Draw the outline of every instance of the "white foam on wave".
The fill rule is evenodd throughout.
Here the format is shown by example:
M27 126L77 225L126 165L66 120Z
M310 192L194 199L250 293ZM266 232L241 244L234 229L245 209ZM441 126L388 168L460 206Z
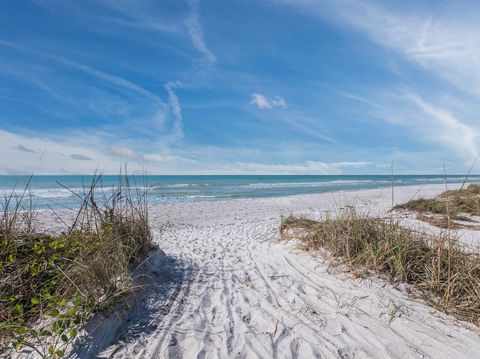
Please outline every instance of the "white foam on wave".
M193 198L191 199L200 198L208 198L225 197L221 195L185 195L180 197L187 198Z
M303 187L320 187L346 185L351 185L367 183L389 183L392 181L382 180L334 180L332 181L327 181L305 182L289 182L267 183L251 183L245 186L252 188L257 189L270 188L280 188Z
M26 198L30 197L39 198L49 199L62 198L75 197L78 195L82 197L84 193L88 193L90 189L89 187L76 187L72 188L51 188L29 189L26 190L22 189L4 189L0 190L0 197L7 197L11 196L15 198L23 197ZM100 187L95 189L94 193L101 196L103 194L108 195L114 192L116 187L108 186ZM128 187L132 190L138 189L142 190L146 189L145 187L135 186Z
M71 197L75 195L69 190L65 189L33 189L25 191L23 190L16 190L8 189L0 191L0 196L7 196L7 197L11 196L15 198L22 197L22 196L26 198L30 197L30 196L34 197L43 198L52 198Z
M176 184L159 184L148 187L151 189L156 189L175 188L180 188L199 187L205 187L210 185L207 183L178 183Z
M427 182L425 183L432 182L443 182L445 181L445 177L436 177L434 178L419 178L411 179L412 181L423 182ZM446 177L447 182L453 182L457 183L465 181L465 177L450 177ZM470 182L480 181L480 177L476 176L474 176L466 179L466 183L472 183Z

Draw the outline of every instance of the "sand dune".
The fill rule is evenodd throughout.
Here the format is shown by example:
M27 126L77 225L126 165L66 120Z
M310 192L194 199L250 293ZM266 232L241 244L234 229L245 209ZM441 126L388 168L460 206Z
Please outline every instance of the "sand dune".
M231 201L157 206L152 209L151 218L157 242L167 256L158 255L148 263L140 280L153 285L132 301L133 309L94 320L88 327L90 334L75 353L75 357L150 358L439 358L478 358L480 351L480 337L478 328L459 322L419 301L408 298L404 291L381 280L359 280L326 265L321 259L297 251L292 245L278 242L278 227L281 215L306 213L316 218L325 211L340 207L348 202L378 214L385 214L391 204L390 189L265 199L246 199ZM400 202L410 199L418 188L405 187L396 189L396 200ZM432 196L442 191L444 186L432 185L424 188L419 195ZM478 247L479 236L472 232L464 232L463 241Z

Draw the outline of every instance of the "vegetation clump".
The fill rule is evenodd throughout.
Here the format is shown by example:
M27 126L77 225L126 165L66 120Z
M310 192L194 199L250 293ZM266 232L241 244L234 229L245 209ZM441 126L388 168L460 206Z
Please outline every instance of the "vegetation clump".
M418 218L432 224L443 228L468 227L468 225L460 224L457 221L476 222L470 216L480 216L480 184L471 184L465 189L454 190L446 191L435 198L427 199L423 198L412 200L404 204L395 206L394 209L414 211L419 213ZM431 214L431 216L425 216L426 213Z
M396 219L376 218L360 214L350 206L335 218L327 218L322 221L314 221L303 218L288 217L283 220L280 229L282 239L286 240L294 238L298 239L300 248L309 251L325 249L334 265L343 265L356 276L382 275L392 282L402 282L410 284L414 294L418 295L431 305L460 319L480 325L480 254L464 252L456 239L445 233L438 236L433 236L401 226Z
M44 358L57 358L66 355L69 344L74 340L82 326L94 312L109 306L118 298L131 290L130 270L146 252L153 248L149 225L145 193L135 193L128 184L128 177L108 196L101 190L102 204L97 201L97 184L101 177L96 177L91 186L78 196L82 199L82 205L73 223L65 233L49 234L35 229L33 217L35 213L32 208L23 208L26 196L14 199L13 194L3 200L3 211L0 215L0 355L11 344L17 351L27 347Z

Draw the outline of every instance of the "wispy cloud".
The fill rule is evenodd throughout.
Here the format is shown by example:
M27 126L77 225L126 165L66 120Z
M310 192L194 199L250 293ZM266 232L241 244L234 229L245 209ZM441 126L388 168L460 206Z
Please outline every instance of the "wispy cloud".
M285 109L287 108L287 105L285 101L282 97L278 96L276 96L271 100L272 106L277 107L279 107Z
M422 111L424 116L431 120L425 120L417 119L415 126L419 126L423 131L425 137L431 140L441 142L447 146L452 150L465 157L470 158L476 157L479 153L478 141L480 138L480 133L478 127L471 126L461 121L448 111L442 108L427 102L419 96L412 93L407 93L405 97L414 104ZM418 125L423 122L423 126Z
M184 137L183 126L183 121L182 112L179 99L173 90L177 87L180 86L180 82L168 82L165 86L168 93L168 98L170 109L174 116L173 130L170 136L170 140L173 141Z
M65 133L60 136L53 137L49 135L28 133L21 134L0 130L0 159L12 158L16 161L0 161L0 174L56 174L64 172L79 174L90 174L97 170L106 173L117 173L122 164L127 162L132 173L142 172L145 168L154 173L172 173L179 172L188 173L193 162L189 158L154 145L148 146L149 152L142 152L129 144L111 145L108 138L100 136L94 132L84 133ZM38 158L32 159L32 152L19 149L18 144L28 142L32 147L40 149L36 152ZM67 156L76 161L65 161Z
M476 20L480 14L480 6L463 7L460 12L456 2L444 3L438 7L423 7L416 3L408 5L404 2L390 3L372 0L359 1L349 0L270 0L276 3L291 6L307 15L316 17L322 21L333 23L350 31L353 29L384 50L388 59L399 62L405 61L418 71L440 83L447 82L444 92L430 83L410 82L397 72L400 87L408 87L408 91L395 88L376 90L395 94L399 97L394 99L382 95L366 99L363 95L353 94L348 96L369 106L372 113L380 113L382 118L397 125L408 126L420 143L427 141L469 160L477 155L480 147L479 131L476 125L478 119L458 109L462 107L476 107L480 93L480 23ZM448 97L454 106L439 100ZM376 92L365 88L361 91Z
M285 164L266 164L250 162L236 162L234 167L228 167L228 172L231 173L254 174L303 174L307 173L312 174L338 174L343 173L344 170L348 170L354 168L365 167L371 164L368 162L331 162L307 161L303 163Z
M104 117L116 115L116 124L107 130L112 135L131 137L135 134L140 135L148 134L149 140L160 140L163 134L159 132L164 124L166 118L170 111L170 104L163 101L161 97L155 93L136 83L118 75L99 70L91 66L48 52L16 43L0 40L0 46L11 48L29 55L44 62L45 72L45 79L37 79L37 74L27 67L15 69L14 75L50 94L49 88L46 84L54 83L59 88L67 90L62 95L54 96L56 101L60 101L66 112L71 111L77 107L82 109L83 113L88 109L95 116ZM82 91L86 96L72 98L72 94ZM55 106L58 110L58 115L62 117L61 106ZM82 76L72 74L72 70L80 72ZM42 111L48 111L47 107L42 107ZM62 75L53 77L52 73ZM126 126L129 133L124 132ZM9 75L13 72L8 70Z
M262 109L266 109L271 110L276 107L286 109L287 105L285 101L282 97L278 96L273 97L273 99L269 99L264 95L259 93L255 93L251 95L251 99L250 104L255 105L259 108Z
M29 48L25 46L0 39L0 45L12 48L21 51L39 55L53 60L64 65L77 70L101 80L105 81L116 86L123 88L155 101L160 105L164 104L162 100L159 96L132 82L121 77L102 71L96 69L88 65L83 64L67 59L67 58L50 53L33 48Z
M159 96L132 82L125 79L119 76L113 75L93 68L87 65L81 64L56 55L47 54L47 56L70 67L78 70L102 80L110 83L117 86L134 92L145 97L150 99L154 101L160 105L164 104Z
M65 166L72 172L82 172L87 173L95 170L90 161L65 161L65 153L80 153L78 151L89 154L94 153L94 150L84 147L77 142L78 136L74 139L70 136L62 143L46 137L41 137L32 133L24 134L19 134L6 131L0 130L0 140L2 144L0 148L0 158L14 158L14 161L6 161L0 164L0 174L22 174L33 173L38 174L59 173L61 166ZM34 151L22 145L17 144L28 142L31 147L40 150ZM32 159L34 153L38 156ZM100 153L98 158L102 157Z
M209 50L206 44L205 39L203 28L201 24L199 12L199 0L188 0L189 9L189 13L185 21L189 35L194 46L197 50L201 53L208 64L213 65L216 61L216 57L214 53Z
M21 144L19 144L17 145L12 147L12 148L17 150L20 151L34 154L38 153L38 152L27 147Z
M480 97L480 37L480 23L476 20L480 14L480 7L474 6L464 7L461 15L455 9L456 2L443 6L443 11L437 11L433 14L434 6L424 7L418 6L413 9L404 2L399 2L394 5L372 0L359 1L349 0L270 0L280 4L290 5L309 15L317 17L323 21L332 22L359 31L368 37L371 41L396 52L408 60L432 72L439 77L446 79L455 85L462 91L468 91Z
M128 159L135 159L141 157L134 149L128 147L118 146L112 146L111 149L111 153L115 156Z
M459 162L464 162L466 166L476 157L480 150L480 128L461 119L446 103L439 98L422 96L412 88L401 87L392 89L387 93L383 90L372 91L371 96L376 98L375 103L359 101L365 105L357 109L373 122L381 120L393 127L392 131L397 131L404 134L406 141L419 143L421 147L429 149L429 159L439 161L439 158L454 158ZM395 144L400 148L405 147L402 143ZM403 151L408 152L412 149L404 148Z
M434 15L418 8L414 13L406 8L399 8L393 9L381 3L372 1L361 2L354 2L348 1L348 6L344 6L340 12L340 16L345 22L363 32L373 41L399 53L406 59L423 67L439 77L446 79L463 91L468 91L480 97L480 75L478 71L480 64L480 24L476 21L468 21L469 14L459 17L448 11ZM479 15L478 8L472 8L472 13Z
M76 153L72 154L71 153L70 157L77 160L89 161L93 160L92 158L82 154Z
M115 12L110 16L96 17L100 20L134 28L154 31L160 33L175 34L181 31L177 21L166 16L162 16L162 12L154 7L159 3L155 1L151 2L148 1L143 3L137 1L118 1L102 0L101 2L105 4Z
M84 23L94 24L97 29L104 30L105 26L111 24L144 30L154 31L158 33L175 34L181 31L178 19L165 16L158 6L160 3L154 0L129 1L115 0L98 0L90 4L88 1L82 2L61 2L54 0L32 0L37 6L42 7L54 14L60 14L69 19L81 18ZM94 6L94 12L90 6Z

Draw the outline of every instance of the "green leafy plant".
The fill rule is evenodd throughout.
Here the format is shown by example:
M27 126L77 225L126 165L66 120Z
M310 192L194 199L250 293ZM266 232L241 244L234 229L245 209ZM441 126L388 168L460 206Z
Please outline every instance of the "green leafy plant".
M0 218L0 354L11 348L22 351L28 348L44 358L59 358L64 356L88 319L96 312L109 307L124 295L134 289L131 284L130 271L153 246L148 221L146 192L136 192L131 189L127 176L119 178L119 185L108 196L102 189L97 187L101 177L96 175L90 187L84 189L83 193L77 194L82 204L72 224L64 233L50 234L36 230L33 224L35 212L32 206L26 209L22 204L28 198L25 194L14 200L13 194L3 200L3 211Z
M40 307L46 304L44 321L36 326L32 326L22 318L17 318L9 323L2 323L3 329L10 329L13 334L12 347L17 350L27 347L33 350L43 358L60 358L65 356L67 347L76 338L81 327L88 317L88 307L82 306L82 301L77 299L70 302L64 300L60 300L56 297L47 295L42 298L36 298L32 299L32 304Z

